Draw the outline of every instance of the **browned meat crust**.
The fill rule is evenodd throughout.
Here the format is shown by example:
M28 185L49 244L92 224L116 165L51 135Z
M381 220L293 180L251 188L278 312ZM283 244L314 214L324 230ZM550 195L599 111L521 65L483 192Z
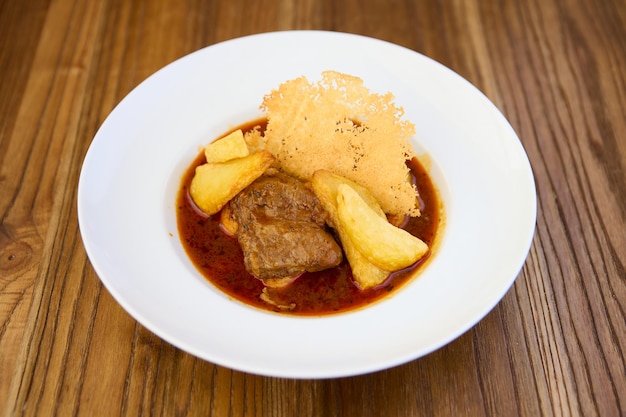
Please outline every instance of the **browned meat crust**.
M341 248L327 228L326 224L327 214L312 190L299 180L281 173L275 173L261 177L236 196L229 204L232 218L238 223L237 237L244 253L244 261L247 271L263 280L297 276L304 272L313 272L337 266L342 260Z

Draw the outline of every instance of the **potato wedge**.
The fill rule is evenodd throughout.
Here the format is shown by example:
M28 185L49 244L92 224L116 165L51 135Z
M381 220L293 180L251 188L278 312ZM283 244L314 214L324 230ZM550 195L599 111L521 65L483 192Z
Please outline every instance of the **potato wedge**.
M417 261L428 251L428 247L423 241L400 228L394 226L385 219L380 217L360 196L353 188L346 184L340 184L337 191L337 213L339 221L357 250L372 263L378 267L390 271L395 271L409 266Z
M353 278L358 286L362 290L374 287L383 283L391 272L380 268L369 261L365 256L360 253L350 239L344 227L340 227L336 229L341 241L345 256L349 263Z
M249 150L243 136L243 132L239 129L222 138L215 141L207 145L204 150L207 163L214 163L225 162L233 159L245 157L249 155Z
M380 284L388 277L390 272L374 265L358 251L350 239L348 234L338 218L337 211L337 192L339 185L346 184L355 189L364 200L369 202L372 206L372 210L384 219L385 215L381 208L371 194L363 187L343 177L324 170L314 172L311 182L313 189L316 195L329 214L333 226L341 241L345 256L349 263L351 268L353 277L358 286L362 289L370 288Z
M232 216L232 210L230 209L231 205L225 205L220 212L220 225L223 230L229 235L233 236L237 234L238 229L239 225Z
M337 192L339 185L346 184L353 188L370 207L381 217L385 217L385 214L379 204L369 191L364 187L346 178L326 170L319 170L314 172L311 181L312 186L318 198L330 213L332 218L336 214L337 198Z
M261 151L242 158L233 159L220 163L209 163L198 166L190 185L190 195L197 206L205 213L211 215L216 213L232 198L264 173L267 168L273 163L274 158L268 151Z

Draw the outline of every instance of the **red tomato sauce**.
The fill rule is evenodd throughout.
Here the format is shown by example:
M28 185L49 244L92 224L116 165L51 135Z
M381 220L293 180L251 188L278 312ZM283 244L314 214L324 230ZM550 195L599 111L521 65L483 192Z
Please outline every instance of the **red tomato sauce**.
M305 273L286 287L278 289L267 288L268 293L273 301L281 305L295 305L294 309L287 311L267 303L259 297L264 287L262 282L247 272L243 262L243 254L236 237L227 235L220 227L220 214L208 216L199 211L189 195L188 189L196 167L206 162L202 152L191 164L183 176L177 198L177 217L178 229L182 244L191 261L206 279L231 297L247 304L266 310L298 315L326 315L360 308L377 301L400 288L417 274L431 256L440 223L441 206L437 192L427 172L416 158L408 162L420 199L422 216L408 219L402 227L428 244L431 250L415 264L405 269L392 273L384 283L372 289L361 290L354 284L349 265L345 260L337 267L314 273ZM237 127L245 131L256 126L263 128L265 121L256 121Z

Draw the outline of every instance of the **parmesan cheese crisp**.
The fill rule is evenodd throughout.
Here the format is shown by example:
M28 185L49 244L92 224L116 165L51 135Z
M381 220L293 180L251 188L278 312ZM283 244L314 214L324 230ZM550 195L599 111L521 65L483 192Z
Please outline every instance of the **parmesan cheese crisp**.
M347 178L367 188L378 201L387 214L420 216L416 189L409 179L409 169L405 162L415 156L408 139L415 134L414 124L402 119L405 110L393 103L394 96L389 92L383 95L371 93L360 78L333 71L325 71L318 83L311 83L304 76L285 82L265 97L260 108L267 113L268 124L264 133L257 130L247 133L246 140L251 149L265 149L273 154L282 170L301 179L310 180L315 171L324 169Z

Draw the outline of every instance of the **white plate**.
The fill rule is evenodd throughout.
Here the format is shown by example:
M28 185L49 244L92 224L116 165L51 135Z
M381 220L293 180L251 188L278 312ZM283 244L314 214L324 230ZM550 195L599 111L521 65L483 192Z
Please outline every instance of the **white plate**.
M453 340L473 326L497 304L515 280L527 256L534 231L536 208L534 181L528 159L513 129L489 100L460 76L430 59L406 48L366 37L331 32L299 31L268 33L236 39L211 46L177 60L149 77L120 102L99 129L84 160L78 190L78 218L86 251L100 279L113 296L137 321L171 344L208 361L242 371L271 376L301 378L337 377L366 373L398 365L425 355ZM359 76L373 92L392 92L418 130L413 142L418 154L427 153L432 160L431 174L442 195L448 221L439 251L419 277L388 298L362 310L325 317L295 317L260 311L228 298L204 279L187 259L178 237L174 203L181 176L202 146L234 126L262 115L258 108L263 96L284 81L303 75L316 79L327 68Z

